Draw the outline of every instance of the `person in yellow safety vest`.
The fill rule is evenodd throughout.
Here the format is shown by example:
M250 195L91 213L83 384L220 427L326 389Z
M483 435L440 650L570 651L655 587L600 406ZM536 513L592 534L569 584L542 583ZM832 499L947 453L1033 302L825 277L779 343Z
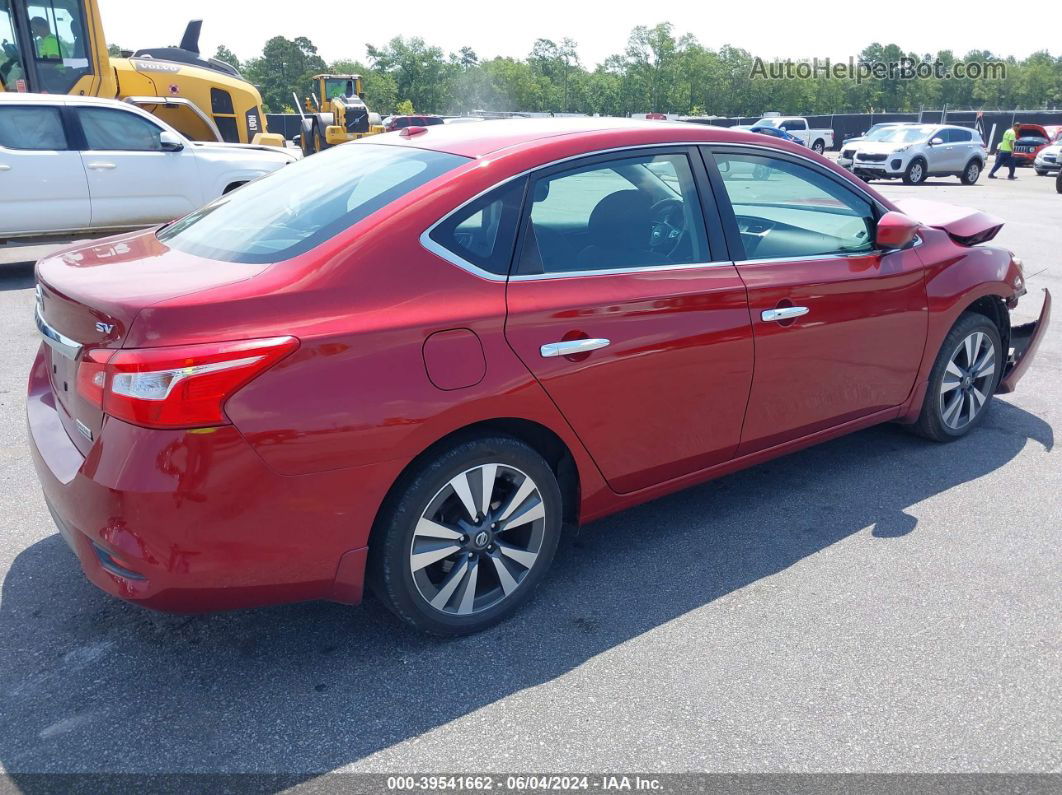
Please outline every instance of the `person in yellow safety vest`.
M1005 165L1009 170L1008 180L1012 180L1016 179L1015 172L1015 162L1013 156L1014 145L1021 125L1017 122L1010 128L1005 131L996 152L995 162L988 176L989 179L995 179L995 172Z
M52 31L46 19L42 17L34 17L31 21L31 29L36 41L37 57L43 59L61 59L63 55L63 48L59 39Z

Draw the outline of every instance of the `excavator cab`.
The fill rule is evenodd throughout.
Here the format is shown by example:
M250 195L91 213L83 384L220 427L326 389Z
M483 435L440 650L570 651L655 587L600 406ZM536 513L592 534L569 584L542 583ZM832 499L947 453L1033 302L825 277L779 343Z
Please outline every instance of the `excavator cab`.
M76 93L94 94L108 76L93 57L90 24L84 0L0 0L0 89L11 91L28 91L59 94ZM108 82L113 85L113 76Z

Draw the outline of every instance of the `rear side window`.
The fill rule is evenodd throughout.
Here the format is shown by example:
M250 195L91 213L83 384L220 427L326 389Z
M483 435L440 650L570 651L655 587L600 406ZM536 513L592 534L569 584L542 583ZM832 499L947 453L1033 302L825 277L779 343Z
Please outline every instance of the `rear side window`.
M16 150L67 150L67 141L61 118L60 110L56 107L42 106L9 106L0 108L0 146Z
M353 143L331 149L287 166L226 195L158 232L158 238L174 249L210 259L246 263L272 263L302 254L418 187L468 162L468 158L441 152L386 145Z
M430 233L430 239L461 259L495 275L507 275L511 261L526 179L516 179L471 202L437 225Z
M972 140L972 134L970 130L952 129L946 131L947 135L946 141L956 143L968 142Z
M85 136L87 148L91 150L126 151L162 151L160 139L162 129L153 123L133 113L112 109L83 107L76 110Z

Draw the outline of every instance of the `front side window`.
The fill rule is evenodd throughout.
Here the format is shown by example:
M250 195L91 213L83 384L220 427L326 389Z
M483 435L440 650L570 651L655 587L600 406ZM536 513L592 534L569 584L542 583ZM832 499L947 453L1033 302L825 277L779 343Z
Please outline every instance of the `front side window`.
M542 274L649 267L696 263L709 261L703 218L689 160L683 154L661 154L621 158L584 166L536 179L529 193L531 208L523 239L517 273Z
M77 109L77 115L84 133L87 148L91 150L126 151L163 151L160 139L162 128L150 121L130 112L106 108L93 108L83 107Z
M84 76L92 72L87 53L87 36L82 0L31 0L26 7L33 44L32 49L42 90L48 93L66 93Z
M749 154L717 153L715 157L724 185L735 215L746 259L794 258L822 255L865 253L872 250L875 213L871 202L817 170L785 159Z
M48 106L0 106L0 147L16 150L63 150L67 148L67 141L62 122L59 108Z
M432 240L465 261L496 275L507 275L511 261L525 183L525 179L517 179L491 191L460 209L435 227L429 235Z
M176 250L216 260L251 263L273 263L304 253L411 191L467 162L468 158L447 153L395 146L354 142L317 154L252 182L159 231L158 238Z

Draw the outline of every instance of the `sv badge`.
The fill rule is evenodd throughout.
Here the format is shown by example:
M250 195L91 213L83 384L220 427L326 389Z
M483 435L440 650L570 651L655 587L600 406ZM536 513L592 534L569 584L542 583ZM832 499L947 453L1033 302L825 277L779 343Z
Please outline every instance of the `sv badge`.
M101 322L97 322L95 325L96 330L101 333L107 335L111 334L114 329L114 325Z

